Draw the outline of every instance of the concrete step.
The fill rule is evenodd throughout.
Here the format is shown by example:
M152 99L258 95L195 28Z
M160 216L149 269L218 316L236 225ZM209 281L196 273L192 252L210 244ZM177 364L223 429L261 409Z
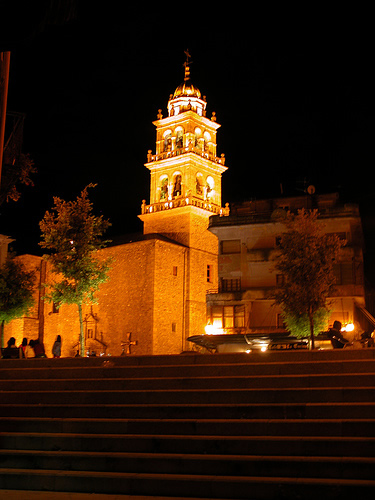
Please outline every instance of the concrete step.
M300 388L326 388L349 387L353 385L353 374L348 373L342 374L334 374L285 375L241 376L216 376L204 377L200 376L192 377L136 378L91 378L85 378L57 379L53 378L43 379L16 379L0 380L0 391L9 392L22 390L26 392L35 391L90 391L94 389L98 391L106 391L110 385L111 390L183 390L206 389L243 389ZM355 386L366 387L375 387L375 372L373 373L355 373Z
M241 355L206 355L126 357L109 359L85 359L0 360L0 499L3 491L22 488L31 492L43 490L60 493L108 495L112 499L123 495L169 499L181 496L198 499L287 499L346 498L355 494L365 498L374 498L375 424L375 350L366 349L355 352L272 352L253 356Z
M106 361L101 358L98 366L92 366L91 362L93 358L73 358L20 360L0 360L0 380L12 380L16 379L24 381L30 378L35 379L90 379L88 378L103 379L109 378L113 379L148 378L233 377L234 373L238 376L245 376L315 375L363 373L375 373L375 359L341 359L309 361L286 361L234 363L221 364L215 354L208 358L210 362L205 357L205 363L153 365L123 365L124 358L112 358ZM81 365L86 361L87 365ZM188 357L184 359L192 360ZM71 364L76 360L76 364ZM217 363L212 362L217 359Z
M142 495L113 494L109 495L105 494L68 492L44 491L39 490L31 491L2 489L1 493L6 500L165 500L165 497ZM192 498L177 496L170 497L169 495L168 500L195 500L196 497ZM202 499L199 500L221 500L210 498Z
M171 405L184 403L197 404L201 403L208 404L224 404L291 403L347 402L375 402L375 387L354 387L318 388L279 388L255 389L251 388L245 389L225 389L167 390L113 390L109 388L103 391L96 390L54 391L26 391L18 390L2 393L2 403L15 404L55 404L64 402L70 404L94 404L99 402L104 405L123 404L167 404Z
M127 434L129 435L111 434L27 433L10 433L0 432L0 438L3 449L26 450L64 451L121 452L125 451L136 453L173 453L177 450L182 454L257 455L305 456L336 456L375 457L375 438L369 437L305 436L223 436L211 435L207 436L183 435Z
M296 456L228 455L171 454L153 453L105 452L101 453L95 452L38 451L32 450L0 450L0 461L2 468L14 468L46 470L102 471L134 473L208 475L228 476L281 477L288 477L292 469L296 478L354 479L373 480L374 476L375 458L303 456Z
M275 403L267 404L259 403L242 404L238 403L230 404L191 404L120 404L108 405L99 403L93 404L70 404L66 403L54 404L18 404L0 403L0 415L20 417L79 418L106 418L110 420L118 418L134 418L183 419L187 418L198 419L214 419L218 417L222 419L290 419L338 419L342 418L365 419L375 419L375 403L369 402L348 403L326 402L324 403Z
M330 419L255 419L166 419L112 419L56 418L0 417L0 428L3 433L7 433L90 434L114 434L123 435L132 434L183 435L208 436L212 435L229 436L321 436L354 437L375 437L375 419Z
M196 499L203 498L238 499L255 500L269 498L275 498L315 500L319 496L323 498L349 498L357 496L364 500L373 500L375 481L345 479L341 480L287 477L276 477L268 478L262 477L203 475L171 474L166 475L129 473L91 472L63 471L12 469L3 469L0 479L0 488L9 489L17 489L22 482L30 489L84 492L91 492L113 494L155 495L167 498L183 494Z

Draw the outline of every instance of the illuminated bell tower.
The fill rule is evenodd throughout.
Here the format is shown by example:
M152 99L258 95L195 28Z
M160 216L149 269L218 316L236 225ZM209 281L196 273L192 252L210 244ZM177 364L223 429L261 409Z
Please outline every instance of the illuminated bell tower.
M156 153L152 154L150 149L147 156L148 162L144 165L151 171L150 194L150 205L143 201L141 219L144 223L144 233L160 233L189 246L195 231L186 233L180 217L184 214L199 213L208 221L210 215L222 213L221 200L221 174L226 171L224 153L219 159L216 152L216 132L219 127L214 112L211 119L206 118L206 99L201 97L201 91L191 83L188 62L186 62L184 82L179 85L168 101L168 117L164 118L159 109L157 121L153 122L156 127ZM176 219L176 225L166 225L166 211L170 219Z
M143 234L160 234L186 247L188 257L184 271L186 278L185 296L186 304L186 318L184 322L184 333L186 339L191 334L203 333L205 322L207 290L217 288L218 239L208 230L209 216L223 214L224 210L221 205L221 176L227 169L224 155L217 156L216 134L219 127L214 112L210 120L206 116L206 99L190 80L189 57L187 52L184 80L170 96L168 103L168 116L163 118L161 109L158 113L157 121L153 122L156 127L156 152L148 151L146 167L150 170L150 204L143 200L140 218L144 223Z

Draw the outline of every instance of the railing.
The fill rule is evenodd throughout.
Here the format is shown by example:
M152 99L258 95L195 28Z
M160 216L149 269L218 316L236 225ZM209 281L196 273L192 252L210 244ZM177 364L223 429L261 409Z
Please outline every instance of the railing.
M219 293L232 292L236 292L241 291L241 278L230 279L220 278L219 285Z
M218 215L223 213L223 208L207 200L203 200L199 198L193 197L184 197L180 196L172 199L148 205L147 206L145 200L143 200L142 207L142 214L152 213L162 211L169 210L174 208L190 206L194 206L211 212Z
M165 151L154 155L149 151L147 157L148 162L159 161L177 156L188 153L194 153L213 162L220 164L224 166L225 164L225 155L221 153L221 157L218 157L206 151L204 151L200 148L194 147L186 147L184 148L177 148L173 150L169 151Z
M280 217L275 216L275 211L251 212L241 215L236 215L235 213L236 207L231 207L231 215L224 218L214 217L210 218L209 227L243 225L260 223L281 221L284 220ZM318 210L318 218L324 219L329 218L359 217L359 212L358 207L354 205L347 205L340 207L335 207ZM297 211L293 211L295 214Z

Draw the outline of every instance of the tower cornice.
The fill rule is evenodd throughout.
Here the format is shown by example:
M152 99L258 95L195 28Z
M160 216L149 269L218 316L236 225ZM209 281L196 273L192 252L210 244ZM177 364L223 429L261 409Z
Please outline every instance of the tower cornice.
M150 171L154 171L179 168L186 164L194 165L196 167L200 167L209 170L213 173L222 174L228 169L225 165L225 157L220 158L216 157L214 159L210 158L207 153L196 151L187 151L183 152L173 151L156 155L150 155L151 161L144 164Z
M196 122L200 122L209 128L214 128L212 129L217 130L221 125L216 122L209 119L203 116L199 115L193 111L189 110L179 114L166 117L152 122L156 127L162 127L174 125L177 125L184 122L192 121Z

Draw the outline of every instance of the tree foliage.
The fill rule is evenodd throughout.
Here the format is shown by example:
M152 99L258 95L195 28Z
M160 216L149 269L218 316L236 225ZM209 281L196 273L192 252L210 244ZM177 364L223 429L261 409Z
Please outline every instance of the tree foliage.
M12 320L21 317L27 313L34 303L33 294L35 275L35 271L27 271L22 263L11 257L10 256L0 268L0 312L1 334L1 345L3 348L3 325Z
M65 201L57 197L54 198L54 206L51 211L46 212L43 219L40 223L40 227L42 235L41 247L49 250L50 254L44 257L51 263L56 279L53 283L49 284L46 293L46 298L59 306L64 303L69 304L74 304L78 306L80 325L80 350L83 357L85 348L83 329L82 304L89 302L96 302L95 293L102 283L106 281L110 262L98 259L97 251L106 246L107 242L102 240L102 236L111 224L101 216L95 216L92 212L93 206L88 197L88 188L95 186L91 183L81 193L75 201Z
M17 161L12 164L4 164L1 181L0 194L0 205L11 200L17 202L21 195L19 189L19 185L21 184L29 186L34 186L31 176L38 171L37 170L29 154L21 154L17 156Z
M327 309L327 300L331 293L335 284L335 279L333 267L341 245L339 238L335 235L325 234L323 226L318 220L318 210L309 211L302 209L294 216L290 213L286 222L287 230L281 237L280 255L275 266L276 270L284 276L284 284L275 292L275 301L281 306L286 320L295 324L308 320L312 349L314 346L314 317L321 316Z
M283 315L284 322L287 328L293 336L301 338L305 338L310 336L310 326L309 319L307 314L299 315L294 314L290 312L288 313L284 312ZM330 312L328 308L322 308L315 312L313 316L313 320L314 332L318 332L322 331L326 329L328 318L329 320Z

